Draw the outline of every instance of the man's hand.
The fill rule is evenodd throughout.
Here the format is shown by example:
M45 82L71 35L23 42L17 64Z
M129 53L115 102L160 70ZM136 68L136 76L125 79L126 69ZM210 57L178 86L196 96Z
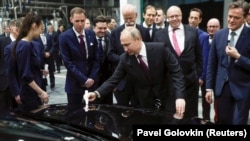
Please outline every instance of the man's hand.
M240 55L236 48L234 47L227 46L225 50L226 54L231 57L235 59L239 59L240 57Z
M15 100L18 104L22 104L22 102L20 96L21 95L17 95L16 97L15 95Z
M204 83L205 82L201 79L199 79L199 86L202 86Z
M97 94L93 92L89 92L85 94L84 95L84 100L93 101L95 100L97 95L95 95Z
M181 115L183 115L185 111L185 106L186 104L184 99L176 99L176 114Z
M90 88L94 83L96 81L92 80L94 79L88 78L84 85L84 87Z
M211 91L207 91L205 97L207 102L210 104L213 102L213 92Z

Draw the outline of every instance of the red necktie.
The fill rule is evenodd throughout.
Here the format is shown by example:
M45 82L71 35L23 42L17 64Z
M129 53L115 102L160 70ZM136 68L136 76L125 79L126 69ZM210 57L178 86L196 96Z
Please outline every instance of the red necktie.
M85 42L84 43L83 37L85 36L82 35L77 36L79 37L80 41L80 45L84 55L85 57L86 55Z
M178 56L182 55L181 54L181 51L179 46L178 43L175 32L175 30L176 30L178 29L173 29L172 37L174 46L174 48Z
M149 78L149 69L145 62L142 60L142 56L141 55L137 55L137 57L139 61L140 66L143 70L148 78Z

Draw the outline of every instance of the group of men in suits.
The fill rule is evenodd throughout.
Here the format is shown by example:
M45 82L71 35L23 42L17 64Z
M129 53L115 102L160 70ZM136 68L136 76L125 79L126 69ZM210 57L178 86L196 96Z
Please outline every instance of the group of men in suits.
M214 37L218 37L213 40L211 46L209 40L209 35L197 29L200 21L196 25L192 25L192 18L198 18L202 19L202 13L197 8L191 9L189 19L190 25L185 25L181 23L182 19L182 14L180 8L176 6L171 6L167 11L167 17L168 23L166 28L156 31L152 42L163 42L175 56L179 63L184 76L185 88L184 95L186 103L185 112L184 116L188 118L198 116L198 94L199 86L202 86L203 94L206 94L206 101L211 104L213 92L215 96L216 123L221 124L247 124L249 109L249 89L247 85L249 81L244 78L248 78L248 68L249 55L247 50L248 42L245 40L247 36L249 28L245 27L245 19L249 13L249 3L242 1L235 2L232 2L229 6L228 27L216 33ZM107 81L93 93L88 94L89 100L104 96L107 91L114 87L114 84L123 84L120 90L126 94L126 97L119 99L126 100L125 105L128 101L131 103L142 106L144 101L148 101L138 91L134 92L137 87L136 78L135 76L131 75L127 65L132 65L131 62L122 62L120 57L117 61L118 65L111 78ZM123 47L118 48L115 42L120 37L122 31L126 29L126 25L131 25L131 21L127 20L132 16L127 13L132 6L129 8L124 6L125 11L123 14L125 24L111 32L110 43L108 57L112 57L117 51L120 51L120 55L116 54L117 57L122 55L125 49L125 55L131 53L129 49L127 51L125 48L127 44L122 45ZM168 91L170 97L168 101L170 109L173 109L174 94L176 91L175 87L171 86L172 82L168 81L170 91ZM226 47L229 39L229 32L236 30L236 35L235 48L230 47ZM132 26L138 28L143 40L143 36L150 36L150 30L147 29L148 33L141 31L137 24L132 24ZM154 10L153 6L147 6L148 11L148 16L151 17ZM208 120L210 119L210 108L204 114L204 118ZM117 81L120 77L125 76L125 81ZM243 15L236 14L235 10L240 10ZM147 10L144 10L144 18L146 18ZM174 31L178 38L176 42L174 36ZM177 52L176 45L181 52L180 54ZM112 47L112 41L117 48ZM244 77L237 78L240 74ZM231 109L227 110L226 109L225 105ZM143 25L147 25L145 20ZM219 30L219 25L217 25L217 30ZM128 94L131 91L132 96ZM146 100L142 101L142 97ZM228 60L231 60L229 65ZM120 85L116 85L115 90L116 88ZM124 97L124 94L119 95ZM134 95L136 97L131 99ZM226 45L222 44L223 41ZM236 18L238 15L240 18ZM123 69L125 69L125 75Z

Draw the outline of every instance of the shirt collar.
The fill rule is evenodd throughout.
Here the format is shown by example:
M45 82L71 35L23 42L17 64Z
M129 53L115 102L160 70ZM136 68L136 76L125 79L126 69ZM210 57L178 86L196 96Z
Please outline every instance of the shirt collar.
M150 26L148 26L144 21L143 23L143 27L147 28L151 28L152 29L153 28L153 24Z
M239 36L242 30L243 30L244 24L242 24L242 26L238 29L234 31L236 34L236 36ZM231 28L230 30L229 28L229 35L232 31Z
M101 39L103 42L104 38L105 37L98 37L96 36L97 41L99 39Z
M140 55L144 57L147 57L146 52L146 48L144 42L141 42L141 49L138 55Z
M178 28L179 29L183 30L184 28L183 24L181 23ZM168 26L168 30L169 32L172 31L173 31L173 30L172 26Z
M11 33L10 36L9 36L12 42L14 42L16 39Z
M85 30L83 28L82 34L80 34L76 31L74 27L73 26L73 30L77 37L80 35L84 35L85 38Z

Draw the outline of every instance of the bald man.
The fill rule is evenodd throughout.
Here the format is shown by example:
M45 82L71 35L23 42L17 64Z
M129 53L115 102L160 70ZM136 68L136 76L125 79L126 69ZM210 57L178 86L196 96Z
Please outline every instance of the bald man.
M156 32L154 40L156 42L163 42L167 48L171 51L179 62L183 73L185 77L185 90L186 110L184 116L188 118L197 117L198 115L198 99L199 81L199 77L202 71L202 53L200 45L199 37L197 29L188 25L182 24L182 13L181 9L177 6L171 6L167 11L167 18L169 23L168 27L165 28ZM169 87L171 88L170 93L175 93L176 89L173 87Z

